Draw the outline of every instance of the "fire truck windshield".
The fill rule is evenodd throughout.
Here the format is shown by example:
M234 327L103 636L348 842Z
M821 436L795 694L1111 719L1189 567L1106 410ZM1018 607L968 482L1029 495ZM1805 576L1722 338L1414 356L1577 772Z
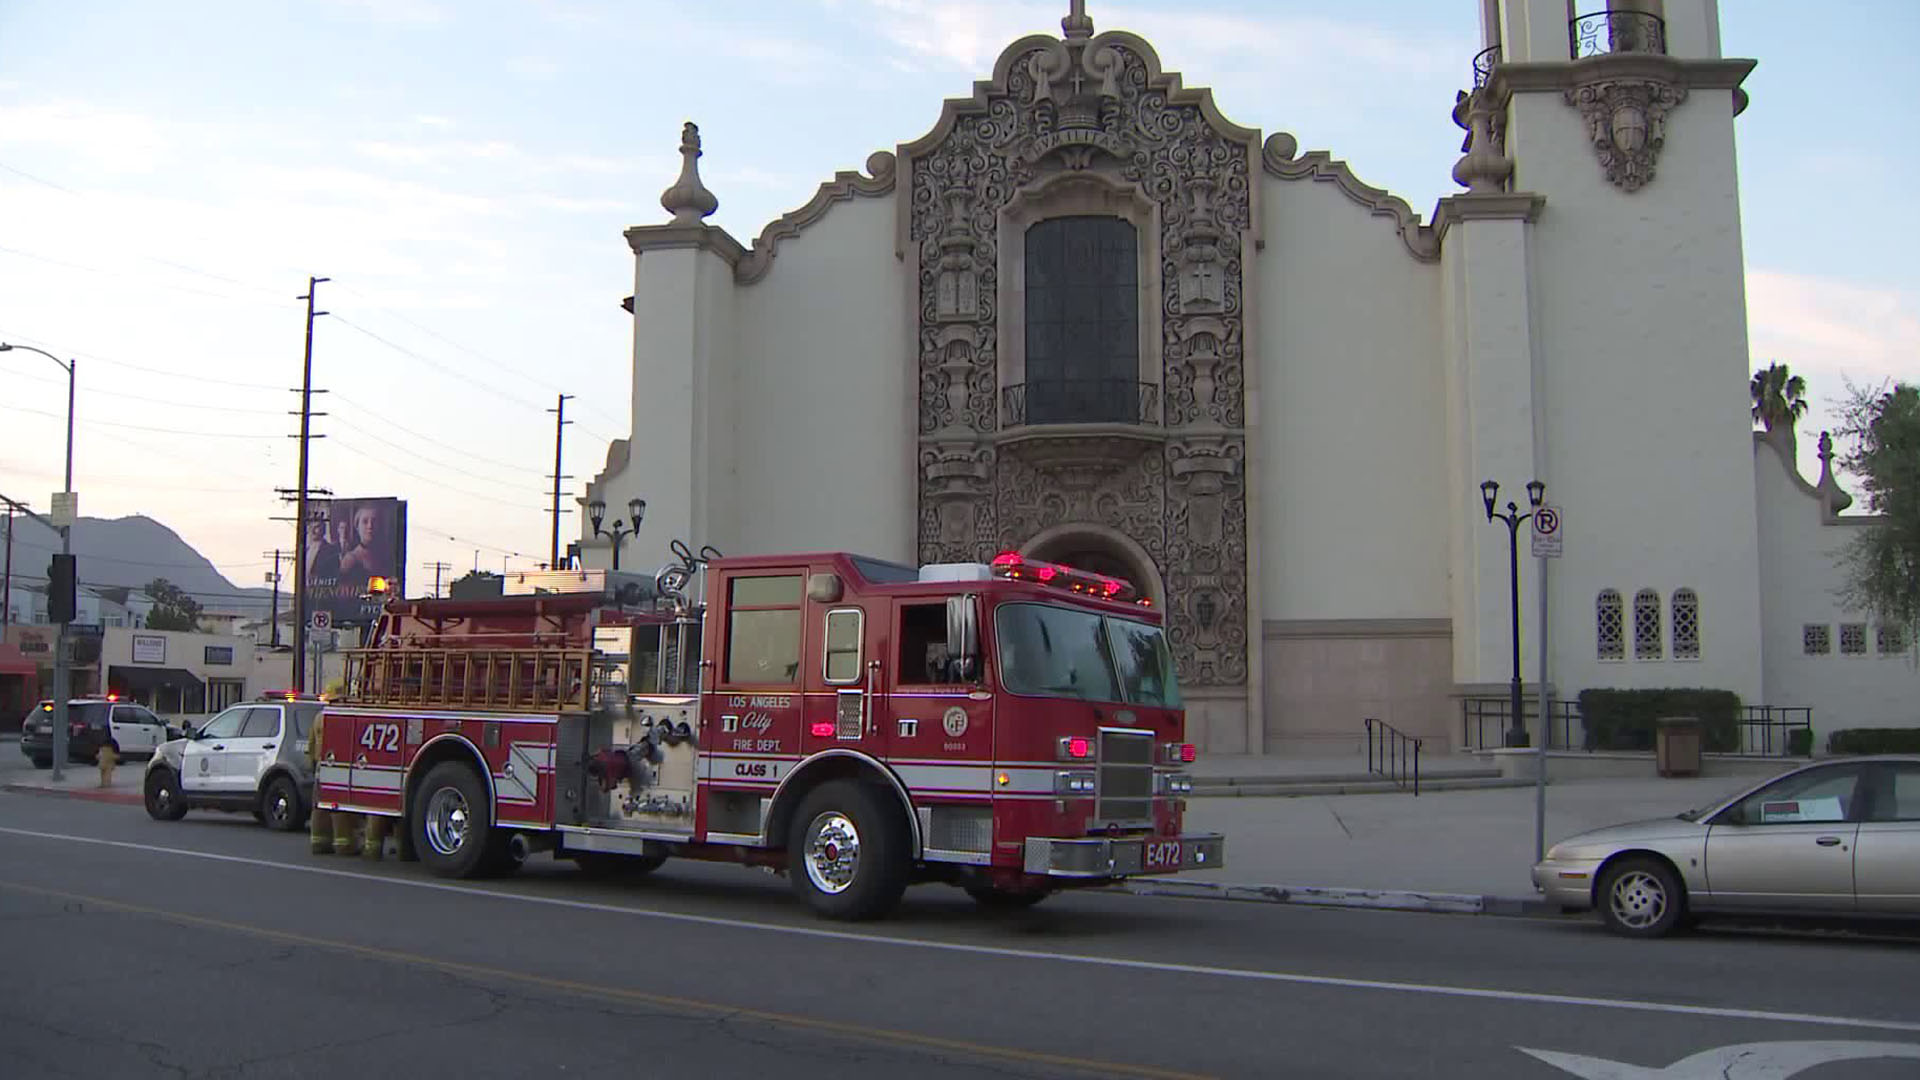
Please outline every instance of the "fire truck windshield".
M1160 629L1146 624L1071 608L1035 603L1014 603L1001 606L996 613L996 638L1001 681L1010 693L1175 708L1182 704L1171 654Z

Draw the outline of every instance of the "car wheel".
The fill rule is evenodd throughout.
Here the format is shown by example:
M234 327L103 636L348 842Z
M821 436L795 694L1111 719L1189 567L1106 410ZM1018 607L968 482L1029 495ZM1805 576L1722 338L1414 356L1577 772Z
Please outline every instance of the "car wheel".
M164 821L178 821L187 814L188 807L180 790L177 776L170 768L157 768L148 772L144 784L143 801L146 809L152 819Z
M788 872L793 890L818 914L838 920L867 920L885 915L897 904L909 880L910 852L905 822L897 807L889 805L873 786L849 780L837 780L822 785L803 800L792 821L787 845Z
M994 910L1015 910L1033 907L1051 895L1051 891L1014 892L990 886L971 885L964 887L966 893L983 909Z
M261 795L258 814L263 824L271 830L285 832L297 830L302 823L303 815L299 794L293 782L285 775L276 775L266 786Z
M1683 884L1670 865L1658 859L1637 856L1619 860L1609 866L1599 882L1598 906L1604 923L1610 931L1629 937L1652 938L1665 936L1681 926L1686 917L1686 898Z

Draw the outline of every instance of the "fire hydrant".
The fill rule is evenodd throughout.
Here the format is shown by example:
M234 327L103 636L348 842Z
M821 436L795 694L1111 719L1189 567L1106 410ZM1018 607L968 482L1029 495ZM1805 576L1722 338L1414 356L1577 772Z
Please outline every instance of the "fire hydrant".
M101 745L97 755L97 762L100 776L99 785L102 789L110 786L113 772L117 764L118 756L112 744Z

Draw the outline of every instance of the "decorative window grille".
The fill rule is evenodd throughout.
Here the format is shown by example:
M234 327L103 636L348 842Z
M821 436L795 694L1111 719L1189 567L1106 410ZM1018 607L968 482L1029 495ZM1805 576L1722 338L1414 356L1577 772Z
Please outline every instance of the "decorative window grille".
M1596 625L1597 657L1602 660L1625 660L1625 652L1622 596L1617 590L1607 589L1599 594L1596 605Z
M1677 659L1698 659L1700 655L1700 628L1699 605L1697 594L1693 590L1684 588L1675 591L1672 600L1672 634L1673 656Z
M1655 590L1644 589L1637 592L1634 604L1634 654L1636 659L1661 659L1663 655L1663 640L1660 596Z
M1904 652L1906 647L1905 635L1901 626L1882 624L1876 627L1877 651L1882 655L1894 655Z
M1140 418L1138 239L1134 225L1122 219L1104 216L1074 216L1042 220L1027 230L1025 252L1025 419L1027 423L1138 422Z
M1840 625L1840 641L1839 650L1842 655L1865 655L1867 651L1866 642L1866 623L1847 623Z
M1804 624L1803 629L1803 651L1805 655L1829 655L1832 651L1831 628L1826 624Z

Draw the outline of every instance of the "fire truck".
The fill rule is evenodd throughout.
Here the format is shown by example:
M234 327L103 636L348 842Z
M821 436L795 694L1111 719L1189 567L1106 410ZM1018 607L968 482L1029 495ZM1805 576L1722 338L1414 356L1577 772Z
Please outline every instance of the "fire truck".
M1025 907L1060 889L1223 866L1224 836L1182 831L1193 760L1177 679L1158 609L1128 581L1004 553L988 564L906 565L845 553L727 557L674 542L677 559L652 575L570 569L512 576L498 598L389 600L362 648L347 653L344 692L328 705L314 802L321 807L403 819L404 839L431 873L458 878L509 873L537 852L575 861L583 870L647 873L671 857L731 862L785 873L798 896L825 918L871 919L894 909L909 883L942 882L962 887L983 906Z

